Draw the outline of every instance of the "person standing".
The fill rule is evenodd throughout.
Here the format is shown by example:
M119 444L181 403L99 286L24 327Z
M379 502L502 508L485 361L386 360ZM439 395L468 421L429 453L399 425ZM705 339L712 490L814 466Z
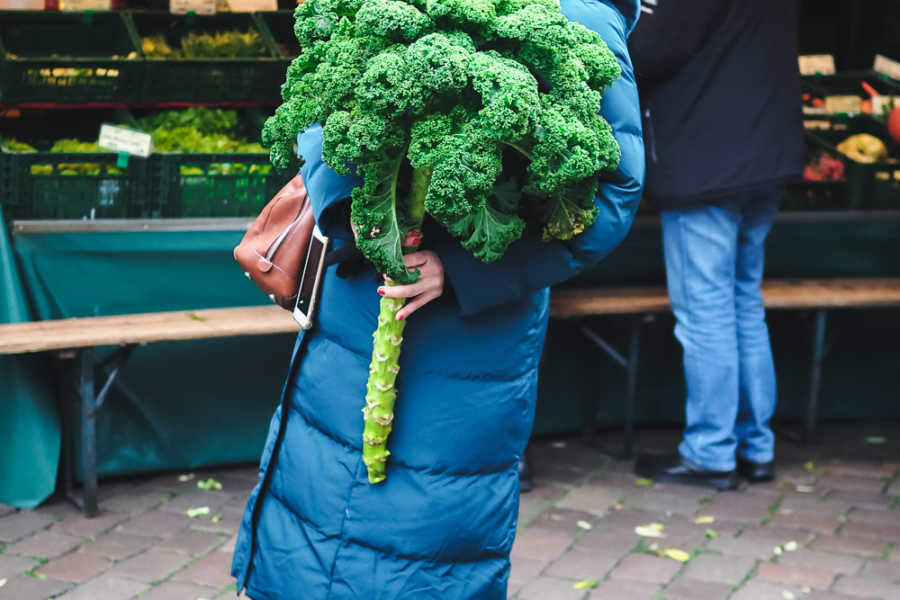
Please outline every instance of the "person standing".
M682 347L686 392L686 427L678 450L668 455L639 455L634 468L638 475L656 480L731 489L737 486L737 473L754 482L773 479L774 435L769 424L776 402L776 377L760 286L763 274L764 244L780 202L782 185L801 176L804 153L800 82L797 60L797 3L792 0L643 0L641 19L629 42L642 105L647 165L645 198L660 207L668 293L676 320L675 335Z

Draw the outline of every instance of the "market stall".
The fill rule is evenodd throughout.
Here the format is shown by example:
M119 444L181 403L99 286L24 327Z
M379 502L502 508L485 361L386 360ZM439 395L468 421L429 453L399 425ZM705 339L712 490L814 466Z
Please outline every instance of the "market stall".
M259 304L269 302L234 266L230 253L252 217L289 177L270 168L258 137L262 119L273 111L285 67L297 51L289 11L175 16L166 11L52 12L0 12L0 202L6 220L0 248L4 301L0 315L2 322ZM883 60L879 71L834 71L819 59L804 80L809 164L805 184L790 189L768 244L769 277L900 277L900 146L888 133L891 101L900 106L900 73ZM97 423L99 472L106 475L256 460L288 364L291 335L238 340L165 343L138 348L112 390ZM47 356L38 359L0 358L0 405L16 417L1 421L0 455L15 457L0 470L0 502L32 507L54 489L60 440L58 408L67 402L67 389L57 385L58 359ZM832 331L838 341L821 402L823 418L897 418L900 352L887 341L900 333L900 316L894 310L836 316ZM622 389L617 372L570 325L554 322L549 332L535 434L570 431L581 427L581 396L602 390L605 397L596 423L613 427L620 422ZM661 285L664 277L658 219L648 204L625 243L597 267L567 286ZM659 366L639 383L638 422L677 422L681 419L679 354L667 316L648 326L645 361ZM781 388L780 419L799 417L809 348L799 341L810 323L786 313L770 319ZM123 150L111 152L97 143L103 124L149 136L155 150L145 156ZM882 146L846 143L859 134L873 136ZM613 338L623 324L603 319ZM868 339L872 330L883 332L883 340Z

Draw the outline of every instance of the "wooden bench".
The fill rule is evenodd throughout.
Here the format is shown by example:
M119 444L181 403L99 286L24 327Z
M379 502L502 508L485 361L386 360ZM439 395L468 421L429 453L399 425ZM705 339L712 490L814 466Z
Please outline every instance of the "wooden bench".
M65 465L66 494L77 502L89 516L97 513L96 445L94 419L115 379L137 345L157 342L297 332L298 327L288 312L275 305L51 320L0 325L0 355L58 351L63 357L76 359L78 388L74 419L63 419L66 429L75 421L80 422L81 452L84 484L81 500L72 497L73 479L71 464ZM827 309L843 308L888 307L900 306L900 279L831 279L825 280L767 281L763 288L766 307L773 309L810 309L816 311L809 398L805 426L807 435L813 431L824 348ZM629 315L632 321L629 353L624 356L586 325L581 330L628 373L625 420L625 455L632 454L633 414L641 329L645 317L670 310L665 288L611 288L606 289L556 290L552 293L551 314L553 318L583 318L604 315ZM585 432L592 437L599 396L594 396L586 410ZM119 349L99 364L95 364L93 348L116 345ZM106 372L106 379L98 392L95 386L95 366ZM64 450L65 461L71 461L74 454L71 436Z
M64 406L73 411L73 419L63 419L64 433L63 465L66 495L76 502L89 517L97 514L97 477L96 444L94 419L115 379L137 345L158 342L297 332L299 328L288 311L274 305L265 306L166 312L28 322L0 325L0 354L15 354L58 351L63 357L76 359L78 388L75 406ZM68 433L74 421L80 423L81 453L84 485L81 499L73 496L74 472L72 462L74 455L74 441ZM93 348L118 345L118 349L99 365L95 365ZM108 373L100 391L96 390L94 373L97 366Z
M815 312L808 397L803 429L803 441L810 440L814 431L817 415L819 389L825 350L826 319L828 310L896 307L900 306L900 278L821 279L775 280L763 282L764 303L767 309L790 310L811 310ZM628 355L618 351L602 337L584 324L581 329L584 334L626 371L625 433L623 454L630 458L633 447L633 422L641 328L641 324L647 316L670 311L669 302L665 288L646 288L583 289L564 289L554 290L551 297L551 317L568 319L607 315L631 315L631 327ZM584 433L587 443L594 444L595 419L600 399L598 395L589 398L584 407Z

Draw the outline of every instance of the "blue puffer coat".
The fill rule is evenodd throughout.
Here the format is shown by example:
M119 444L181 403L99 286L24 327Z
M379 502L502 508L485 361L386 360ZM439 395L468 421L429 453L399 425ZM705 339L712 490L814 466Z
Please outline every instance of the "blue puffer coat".
M529 438L535 408L537 370L548 319L549 286L562 281L601 259L626 236L639 201L644 169L638 100L625 41L638 16L636 1L562 0L563 14L599 32L621 62L623 75L606 93L602 110L623 150L621 164L601 187L597 200L600 215L595 225L568 243L542 243L532 234L513 244L501 261L481 264L447 236L433 235L430 243L443 262L450 292L417 311L407 323L401 358L396 411L386 482L371 486L361 459L362 405L379 302L373 270L347 278L337 277L335 267L327 270L315 329L298 337L281 405L273 416L260 467L261 482L250 496L236 545L232 570L238 587L255 600L505 600L510 551L515 534L518 504L517 462ZM338 176L321 161L321 128L314 127L300 135L299 150L306 160L302 171L320 228L340 246L352 242L343 204L356 180Z

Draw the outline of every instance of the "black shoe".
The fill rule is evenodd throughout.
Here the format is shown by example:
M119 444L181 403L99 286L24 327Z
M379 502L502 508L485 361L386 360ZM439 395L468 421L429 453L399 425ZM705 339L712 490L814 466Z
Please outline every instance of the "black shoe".
M709 487L719 490L732 490L737 488L737 477L735 471L711 471L683 457L676 451L674 454L662 455L638 455L634 470L637 475L660 482L677 483Z
M518 461L518 469L520 489L520 493L526 493L532 490L533 486L530 464L524 454Z
M738 457L737 462L737 470L740 475L749 481L755 483L773 481L775 474L774 461L762 463L752 461Z

